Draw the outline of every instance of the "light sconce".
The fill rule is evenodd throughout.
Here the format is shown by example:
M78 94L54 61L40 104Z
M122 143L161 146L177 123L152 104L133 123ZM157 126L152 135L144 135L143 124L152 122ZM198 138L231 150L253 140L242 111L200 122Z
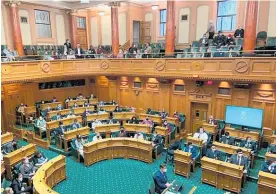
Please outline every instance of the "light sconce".
M153 5L151 6L152 10L157 10L159 7L159 5Z

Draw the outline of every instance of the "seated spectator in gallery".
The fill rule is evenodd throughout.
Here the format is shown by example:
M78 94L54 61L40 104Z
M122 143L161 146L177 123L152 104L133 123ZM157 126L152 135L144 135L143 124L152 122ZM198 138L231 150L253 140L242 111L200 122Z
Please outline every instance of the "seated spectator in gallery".
M82 93L79 93L76 99L79 100L80 100L84 99L84 95L83 97Z
M124 54L122 49L119 49L119 53L117 54L117 58L124 58Z
M206 35L207 34L203 34L202 38L200 38L199 43L200 43L200 47L207 47L209 42L209 40Z
M215 37L213 41L213 45L217 46L218 48L222 46L226 45L226 38L223 34L222 31L219 31L217 36Z
M83 147L85 143L85 141L83 139L80 135L77 135L76 138L75 142L76 148L82 157L84 156L83 151Z
M25 157L23 162L19 169L19 171L23 176L23 182L27 183L28 185L29 180L31 180L35 173L36 168L34 168L33 164L30 162L28 157Z
M238 30L237 28L234 34L234 37L237 38L244 38L244 28L243 30L242 26L239 26Z
M230 33L227 37L226 42L226 46L231 46L235 45L235 41L231 34Z
M139 124L139 121L136 116L134 116L127 122L130 124Z
M96 51L93 46L94 45L90 45L90 47L88 51L88 55L89 53L88 58L96 58Z
M61 104L58 104L57 108L55 109L58 110L62 110L63 108Z
M233 51L233 47L230 46L229 48L229 52L228 57L239 57L239 52L235 51Z
M220 153L221 155L220 151L216 150L216 149L215 145L211 145L211 146L208 150L207 148L206 156L209 158L219 160L220 158Z
M251 153L254 154L257 150L257 143L252 141L252 139L249 135L247 138L246 136L246 140L243 140L240 145L242 146L240 147L244 147L248 149L251 149Z
M150 43L146 43L145 46L144 54L143 58L151 58L152 56L151 57L152 51L152 46L151 48Z
M57 102L57 101L56 97L53 97L52 101L53 103L56 102Z
M15 174L15 178L13 179L11 183L11 187L14 193L15 194L22 194L26 193L33 194L33 188L30 186L24 186L23 183L23 177L22 173L17 173L19 174Z
M40 130L42 132L46 131L46 121L45 120L41 115L37 121L37 126Z
M84 52L79 43L78 43L76 48L75 49L75 56L77 59L80 58L84 58Z
M74 119L74 123L72 125L72 129L77 129L82 127L80 123L79 123L77 119Z
M134 136L134 139L139 139L144 140L144 136L143 135L141 132L137 132Z
M145 120L143 120L142 124L146 124L152 128L153 127L153 123L151 119L150 120L149 116L146 116Z
M96 136L93 137L93 141L101 140L102 138L99 132L98 134L97 132Z
M138 49L136 54L135 58L140 58L138 59L142 58L143 54L142 54L140 49Z
M136 53L137 51L137 47L135 43L132 43L132 46L128 49L129 53L133 54L135 50Z
M25 115L25 110L26 106L22 103L21 103L17 110L17 112L23 115Z
M119 107L120 106L116 106L115 110L113 111L116 112L122 112Z
M101 45L99 45L97 49L97 54L100 54L98 55L103 54L104 54L104 51Z
M77 116L72 112L74 111L70 111L70 112L67 116L67 118L73 118Z
M123 53L123 58L131 58L131 55L129 55L128 50L124 50Z
M209 49L208 47L206 52L204 52L204 57L211 57L212 56L211 51L210 47Z
M72 50L72 46L69 40L70 39L66 39L66 43L65 41L64 46L65 46L67 51L68 51L66 54L68 54L68 53L71 48Z
M46 163L48 160L48 158L41 153L42 152L37 151L34 156L33 161L34 161L34 165L37 167L39 167Z
M125 131L124 127L122 127L121 126L120 131L118 135L118 137L127 137L126 131Z
M100 121L97 119L96 118L92 124L92 130L95 130L97 126L102 125L101 121Z
M234 145L234 141L235 139L233 137L229 136L229 132L225 132L224 136L223 134L220 141L220 142L226 144L230 145Z

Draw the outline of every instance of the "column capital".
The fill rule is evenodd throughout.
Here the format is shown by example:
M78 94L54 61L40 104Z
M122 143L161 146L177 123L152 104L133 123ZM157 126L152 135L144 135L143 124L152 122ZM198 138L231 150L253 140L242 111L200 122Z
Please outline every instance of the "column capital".
M117 1L118 2L110 2L108 5L113 8L120 7L121 2Z
M67 10L66 13L70 15L75 15L77 12L77 10Z
M16 7L20 5L22 3L20 1L16 0L8 0L10 1L5 1L5 5L13 7Z

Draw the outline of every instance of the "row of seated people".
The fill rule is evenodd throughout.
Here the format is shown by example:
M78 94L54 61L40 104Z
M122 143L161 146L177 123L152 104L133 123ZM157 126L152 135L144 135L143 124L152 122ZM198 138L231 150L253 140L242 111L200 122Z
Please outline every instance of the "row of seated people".
M3 156L8 154L20 148L20 146L17 141L18 140L14 139L10 142L8 142L6 143L1 145L1 151L2 155L0 156L4 157ZM3 159L2 157L1 160Z

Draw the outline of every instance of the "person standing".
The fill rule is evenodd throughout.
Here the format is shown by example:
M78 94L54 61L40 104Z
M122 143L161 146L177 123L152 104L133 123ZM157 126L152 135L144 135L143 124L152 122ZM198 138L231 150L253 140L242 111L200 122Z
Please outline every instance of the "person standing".
M213 21L214 20L210 20L208 25L207 32L205 32L209 34L209 39L213 39L214 37L215 31L215 27Z
M71 49L72 49L71 43L70 43L69 39L66 39L66 42L64 44L65 51L64 54L69 54L70 50Z
M162 193L166 188L171 186L173 184L168 183L168 180L166 172L167 172L167 169L165 164L161 164L160 166L160 170L155 173L154 177L156 189L157 193Z

